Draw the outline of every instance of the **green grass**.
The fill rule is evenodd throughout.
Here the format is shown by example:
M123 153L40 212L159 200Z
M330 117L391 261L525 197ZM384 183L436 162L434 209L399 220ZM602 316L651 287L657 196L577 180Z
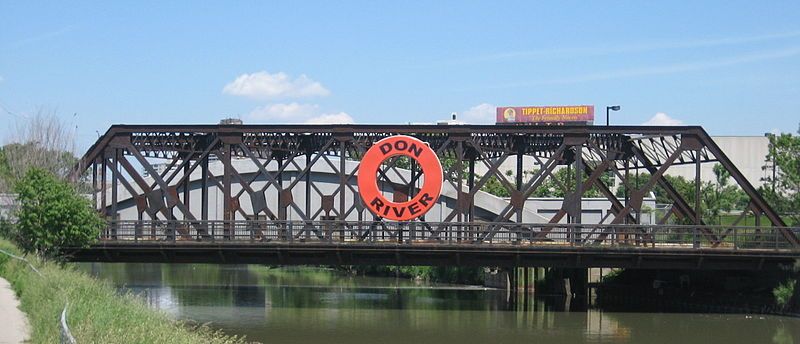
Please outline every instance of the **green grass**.
M717 220L721 225L726 226L730 226L738 219L739 215L727 215L720 215ZM753 214L749 214L736 225L738 226L756 226L756 218ZM782 218L787 225L791 227L800 225L793 222L791 218L787 216L782 216ZM766 215L762 215L760 220L762 226L769 226L770 222Z
M245 343L243 339L213 331L203 326L192 326L172 320L164 313L150 308L135 296L118 294L115 289L106 282L97 280L68 266L61 266L55 263L43 262L31 256L26 257L40 270L43 276L39 276L25 263L0 253L0 276L8 280L20 298L21 308L28 317L31 331L30 340L34 343L59 343L59 318L64 305L68 303L68 322L72 333L78 343ZM7 241L0 239L0 249L19 255L20 250Z

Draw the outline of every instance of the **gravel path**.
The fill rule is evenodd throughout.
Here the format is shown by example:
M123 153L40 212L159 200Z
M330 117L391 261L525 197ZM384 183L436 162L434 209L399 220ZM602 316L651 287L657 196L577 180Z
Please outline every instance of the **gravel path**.
M13 343L23 343L28 336L28 327L27 320L24 313L19 308L19 302L16 297L15 293L6 279L0 278L0 344Z

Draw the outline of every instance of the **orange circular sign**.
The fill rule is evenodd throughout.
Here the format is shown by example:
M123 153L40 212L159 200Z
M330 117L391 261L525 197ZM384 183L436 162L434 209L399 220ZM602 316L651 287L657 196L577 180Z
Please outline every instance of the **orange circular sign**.
M412 220L424 214L432 208L441 193L443 181L443 172L441 164L435 152L424 142L416 138L403 135L398 135L383 139L375 143L365 154L359 166L358 175L359 193L366 206L377 216L393 220L402 221ZM387 159L399 155L406 156L416 160L422 169L425 176L424 182L418 193L409 201L397 203L386 199L382 194L377 183L377 174L383 162Z

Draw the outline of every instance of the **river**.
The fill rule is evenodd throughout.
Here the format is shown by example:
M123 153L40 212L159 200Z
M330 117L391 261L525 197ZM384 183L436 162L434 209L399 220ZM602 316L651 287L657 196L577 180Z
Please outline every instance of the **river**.
M318 268L273 268L251 265L139 264L81 263L78 268L99 278L108 280L123 292L130 291L140 296L152 307L162 310L176 319L206 323L229 334L244 335L250 340L266 343L363 343L378 344L401 343L520 343L524 342L575 343L800 343L800 319L783 317L741 314L699 314L606 312L590 307L577 311L564 311L563 299L541 298L531 301L526 308L514 311L507 305L505 291L474 287L421 283L406 279L353 276L337 271Z

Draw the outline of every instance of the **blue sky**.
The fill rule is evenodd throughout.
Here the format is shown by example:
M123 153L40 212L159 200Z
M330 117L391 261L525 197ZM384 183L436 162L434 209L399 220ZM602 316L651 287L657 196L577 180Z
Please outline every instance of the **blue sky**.
M796 132L800 119L800 2L796 1L666 1L660 2L586 1L528 2L367 1L359 2L94 2L60 3L15 2L0 0L0 114L8 123L2 134L8 135L13 122L39 110L53 111L77 127L78 150L82 151L113 123L215 123L223 116L241 117L246 123L334 122L377 123L433 122L457 111L468 122L492 122L494 106L595 104L598 122L603 122L605 105L622 105L622 111L613 114L612 124L641 124L648 121L699 124L715 135L758 135L772 131Z

